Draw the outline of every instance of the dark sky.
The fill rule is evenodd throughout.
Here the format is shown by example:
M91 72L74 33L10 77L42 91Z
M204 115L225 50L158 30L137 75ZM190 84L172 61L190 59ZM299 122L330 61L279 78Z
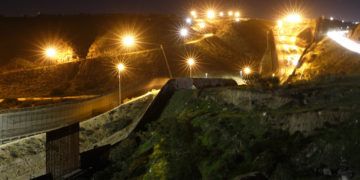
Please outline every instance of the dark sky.
M0 14L12 16L33 15L39 12L46 14L62 14L93 13L108 13L131 12L138 12L173 13L177 14L186 12L189 7L201 4L212 4L232 6L238 6L244 15L248 17L273 18L277 17L286 7L290 7L290 4L296 4L306 10L306 13L311 17L317 17L322 15L331 16L348 20L360 20L360 0L295 0L271 0L217 0L207 1L207 3L201 3L205 0L55 0L0 0Z

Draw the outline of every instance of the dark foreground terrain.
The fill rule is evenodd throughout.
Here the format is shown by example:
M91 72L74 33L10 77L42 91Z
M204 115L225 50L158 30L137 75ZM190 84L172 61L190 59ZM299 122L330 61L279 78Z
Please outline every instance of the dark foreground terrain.
M336 179L343 178L356 179L360 178L360 157L358 152L360 145L359 76L346 78L299 83L273 90L266 89L260 90L245 87L233 88L221 88L197 90L186 90L177 92L171 99L160 118L148 125L148 127L133 134L110 151L109 161L106 167L94 174L95 179L251 179L250 177L257 179ZM82 177L86 179L92 176Z

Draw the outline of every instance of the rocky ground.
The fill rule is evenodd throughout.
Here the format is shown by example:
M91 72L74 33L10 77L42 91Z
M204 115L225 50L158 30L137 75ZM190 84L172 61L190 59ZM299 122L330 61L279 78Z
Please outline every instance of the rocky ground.
M208 89L179 91L172 97L168 105L158 120L149 124L147 129L133 134L111 151L110 156L111 163L103 170L94 175L95 179L250 179L254 177L261 179L360 179L360 157L358 151L360 147L360 113L359 108L360 94L359 76L345 78L294 84L276 89L253 89L249 87Z

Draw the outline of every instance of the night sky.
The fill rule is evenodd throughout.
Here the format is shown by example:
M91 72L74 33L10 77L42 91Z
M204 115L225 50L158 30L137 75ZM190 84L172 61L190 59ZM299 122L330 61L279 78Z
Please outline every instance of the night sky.
M43 14L67 14L90 13L117 13L128 12L161 13L171 13L176 14L185 13L190 7L201 4L214 4L226 6L238 6L244 16L248 17L269 18L276 18L281 13L280 9L284 9L292 4L296 4L306 10L306 14L310 17L317 17L322 15L327 16L332 16L343 19L350 20L360 20L360 0L297 0L296 3L291 0L227 0L207 1L208 3L201 3L202 0L55 0L0 0L0 14L10 16L35 15L39 12Z

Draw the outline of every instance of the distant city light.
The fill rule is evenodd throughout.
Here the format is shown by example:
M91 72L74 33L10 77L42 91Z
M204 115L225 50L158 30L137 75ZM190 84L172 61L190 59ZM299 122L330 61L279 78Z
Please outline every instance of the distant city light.
M188 36L189 32L187 28L181 28L179 32L180 36L184 37Z
M239 16L240 18L240 12L236 11L238 12L235 12L234 16L238 18Z
M224 12L220 12L219 15L220 17L224 17Z
M55 58L57 54L57 50L55 48L51 47L45 49L45 53L46 57L51 58Z
M228 16L233 16L234 12L233 14L233 11L228 11Z
M132 35L126 35L125 36L124 35L122 39L122 43L125 47L129 47L127 48L135 46L135 37Z
M282 20L278 20L277 22L277 26L280 28L284 27L283 26L283 21Z
M241 19L239 18L235 18L236 23L237 22L240 22Z
M333 21L335 19L332 17L330 17L330 20Z
M197 18L197 12L194 10L193 9L190 13L192 17Z
M204 22L199 22L199 24L198 24L201 29L204 29L206 27L206 23Z
M208 10L207 13L207 18L209 19L213 19L217 16L216 15L214 10Z
M344 21L346 20L342 20L342 23L346 22Z

